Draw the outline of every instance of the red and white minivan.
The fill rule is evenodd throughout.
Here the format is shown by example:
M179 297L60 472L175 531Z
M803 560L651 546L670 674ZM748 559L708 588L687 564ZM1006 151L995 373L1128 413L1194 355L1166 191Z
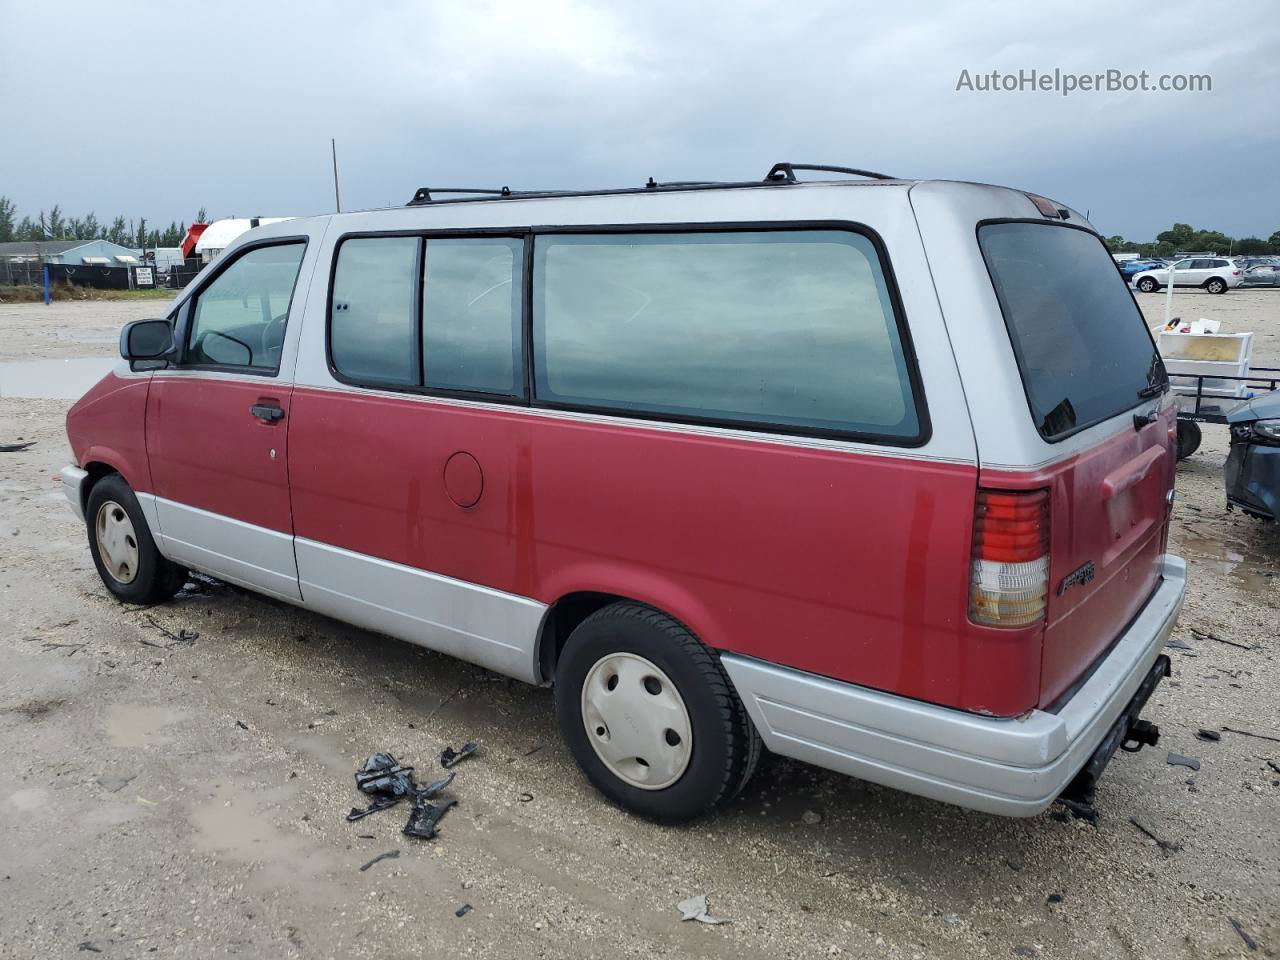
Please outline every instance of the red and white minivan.
M1174 481L1175 411L1161 362L1133 298L1094 228L1077 212L1035 195L985 184L885 179L802 181L783 163L763 181L440 199L424 189L404 208L291 220L248 231L186 289L168 317L125 327L120 365L70 410L67 426L75 461L62 475L106 587L124 601L156 601L179 589L189 568L554 690L561 733L592 784L621 805L654 818L689 818L735 795L751 775L762 748L885 785L995 814L1033 816L1062 795L1087 814L1094 780L1118 746L1155 742L1156 729L1136 716L1169 664L1160 652L1183 603L1185 563L1165 552Z

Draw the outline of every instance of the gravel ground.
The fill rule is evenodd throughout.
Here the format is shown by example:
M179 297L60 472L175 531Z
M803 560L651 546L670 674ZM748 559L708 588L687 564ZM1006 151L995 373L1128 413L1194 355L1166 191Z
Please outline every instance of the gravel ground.
M1224 427L1206 427L1203 448L1181 467L1171 542L1192 570L1172 679L1161 686L1146 714L1164 731L1160 748L1117 757L1100 786L1098 827L1049 815L1018 821L972 813L773 758L738 803L687 828L659 828L608 806L585 783L556 737L549 692L237 590L215 586L152 609L123 608L105 593L54 477L68 456L61 426L68 400L0 398L0 440L35 439L32 449L0 459L0 957L357 957L446 956L527 957L1184 957L1274 956L1280 941L1280 768L1280 741L1223 731L1218 742L1197 740L1197 729L1231 727L1279 739L1280 532L1225 510L1220 473L1227 446ZM350 775L365 755L385 748L429 776L442 747L479 739L481 752L459 765L454 807L432 843L402 837L403 809L347 824L345 812L360 801ZM121 322L163 312L156 302L0 306L0 385L6 361L111 355ZM1174 312L1260 333L1254 362L1280 366L1280 291L1244 291L1220 297L1178 292ZM681 924L675 903L700 892L730 925ZM1199 772L1166 763L1169 750L1200 759ZM1163 297L1138 295L1152 321L1163 315ZM400 856L359 868L387 850Z

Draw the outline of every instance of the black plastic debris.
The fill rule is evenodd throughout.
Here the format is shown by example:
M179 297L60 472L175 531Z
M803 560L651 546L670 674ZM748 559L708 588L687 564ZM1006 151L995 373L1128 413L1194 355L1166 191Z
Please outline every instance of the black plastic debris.
M1204 728L1199 728L1196 734L1197 739L1208 742L1216 742L1221 740L1221 734L1217 731Z
M451 798L438 804L434 804L428 801L424 796L420 795L415 798L413 807L408 821L403 829L404 834L425 839L432 839L437 836L436 825L450 807L456 804L456 800Z
M28 442L0 444L0 453L9 453L22 452L28 449L34 445L34 441L26 441Z
M473 908L471 904L465 903L455 910L455 916L460 918L471 912Z
M399 858L400 852L398 849L385 852L380 854L358 868L362 872L364 872L374 865L383 860Z
M403 833L429 840L436 836L436 826L445 813L456 801L451 799L439 804L428 802L453 782L453 773L419 788L413 776L413 767L401 765L390 753L380 752L369 757L355 775L356 785L361 791L375 798L366 808L353 807L345 818L349 821L357 821L369 815L395 806L405 799L411 800L413 807Z
M371 814L397 805L405 797L381 797L375 800L368 806L364 808L352 807L346 818L349 822L353 822Z
M450 769L459 762L475 753L478 747L477 742L468 742L456 751L452 747L448 747L441 753L441 764L443 768Z
M1244 928L1240 921L1232 917L1228 917L1227 919L1250 951L1256 951L1258 948L1258 943Z
M417 788L412 775L413 767L400 765L390 753L380 752L369 757L355 775L356 787L367 794L386 795L402 798L413 792Z
M1181 755L1176 753L1170 752L1167 758L1168 765L1174 765L1183 766L1198 771L1200 768L1200 762L1198 759Z

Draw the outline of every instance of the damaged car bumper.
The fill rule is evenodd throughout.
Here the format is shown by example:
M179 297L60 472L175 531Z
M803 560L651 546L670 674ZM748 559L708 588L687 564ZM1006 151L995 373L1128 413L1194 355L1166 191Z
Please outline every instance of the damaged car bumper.
M997 719L911 700L726 653L721 660L767 747L774 752L870 781L976 810L1018 818L1045 811L1092 758L1144 688L1173 629L1184 598L1187 566L1180 557L1164 556L1161 582L1142 610L1075 693L1053 711L1035 709L1017 718Z
M1280 523L1280 446L1245 442L1233 442L1224 470L1227 502L1232 506L1260 519Z
M67 465L61 469L60 474L64 494L78 518L84 521L84 485L88 476L88 472L73 465Z

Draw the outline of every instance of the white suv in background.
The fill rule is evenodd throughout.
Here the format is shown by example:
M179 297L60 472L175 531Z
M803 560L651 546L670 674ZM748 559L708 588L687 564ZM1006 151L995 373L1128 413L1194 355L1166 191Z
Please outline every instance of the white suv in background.
M1131 279L1137 289L1146 292L1155 292L1169 284L1170 269L1174 272L1174 287L1203 287L1208 293L1219 294L1225 293L1227 289L1239 286L1242 280L1242 271L1235 261L1224 257L1184 258L1165 268L1140 272Z

